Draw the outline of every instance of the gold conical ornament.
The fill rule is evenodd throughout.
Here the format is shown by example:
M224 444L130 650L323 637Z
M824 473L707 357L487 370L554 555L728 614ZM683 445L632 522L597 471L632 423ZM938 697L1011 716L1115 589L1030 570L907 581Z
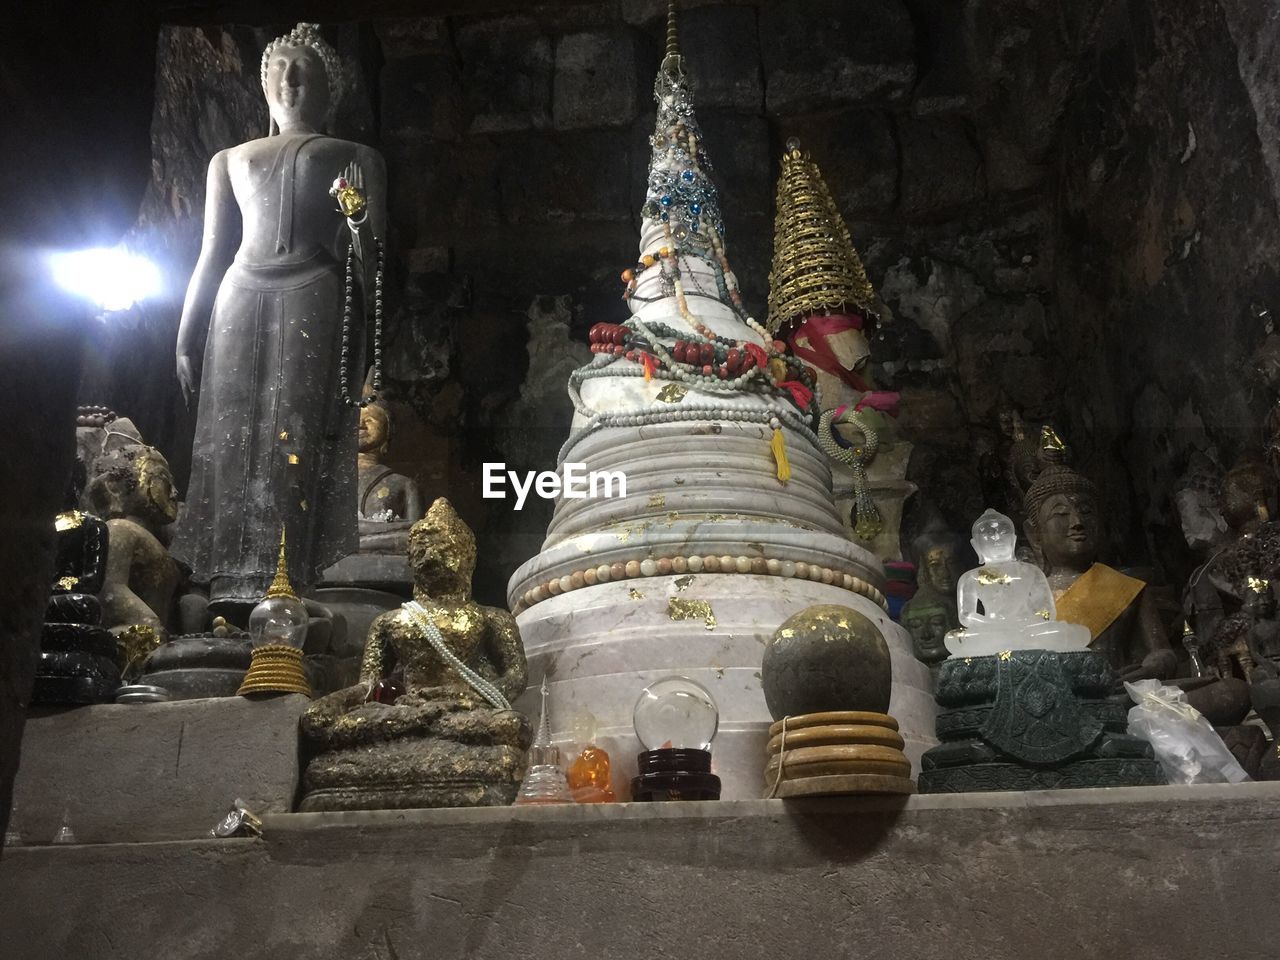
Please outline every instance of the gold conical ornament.
M855 311L863 315L875 316L877 298L841 215L817 167L795 139L789 140L778 183L773 260L770 278L768 325L769 332L786 334L788 329L807 315L820 311L832 313Z
M312 691L304 670L301 644L305 636L307 617L305 606L294 590L288 577L285 534L282 529L280 549L275 576L263 599L250 615L250 629L255 641L251 664L237 693L241 696L270 693L300 693L310 698ZM288 628L290 643L257 643L266 623L276 629L290 620L294 621Z
M299 598L294 590L288 577L286 551L286 532L282 527L277 567L273 580L266 593L264 599L281 596L299 600Z

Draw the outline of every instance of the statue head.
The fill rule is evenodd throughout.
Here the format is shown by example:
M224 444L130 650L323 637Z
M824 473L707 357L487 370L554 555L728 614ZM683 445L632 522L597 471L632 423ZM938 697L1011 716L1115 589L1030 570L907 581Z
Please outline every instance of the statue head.
M335 50L322 39L317 24L299 23L291 32L274 40L266 47L261 62L261 80L271 119L273 133L283 129L301 128L318 131L324 128L340 94L341 66Z
M992 509L988 509L973 523L971 544L981 564L992 562L1007 561L1014 559L1017 538L1014 524L1010 518Z
M389 445L391 430L390 416L386 408L376 403L372 403L360 409L358 432L358 448L361 453L385 454Z
M153 447L136 444L120 449L97 463L98 475L90 482L87 493L90 509L104 518L129 517L153 532L176 519L178 508L171 471L164 457Z
M1227 524L1234 530L1251 530L1261 523L1270 519L1269 501L1269 471L1262 461L1254 457L1244 457L1222 478L1219 499L1219 509Z
M1093 483L1063 462L1064 450L1059 440L1056 445L1048 445L1041 451L1046 464L1027 491L1024 502L1026 521L1025 531L1046 574L1062 569L1082 572L1090 567L1096 559L1100 546L1100 530L1097 489Z
M446 593L469 592L476 561L476 541L473 532L461 519L447 499L438 497L423 518L415 523L409 532L407 558L414 575L415 587L432 596Z
M901 623L911 636L915 655L917 659L927 664L934 664L946 659L949 654L944 641L947 631L954 626L951 613L942 596L927 587L922 589L904 605L900 618Z
M1269 620L1274 618L1276 613L1276 603L1268 579L1249 576L1246 581L1246 588L1244 592L1243 608L1248 615L1257 620Z

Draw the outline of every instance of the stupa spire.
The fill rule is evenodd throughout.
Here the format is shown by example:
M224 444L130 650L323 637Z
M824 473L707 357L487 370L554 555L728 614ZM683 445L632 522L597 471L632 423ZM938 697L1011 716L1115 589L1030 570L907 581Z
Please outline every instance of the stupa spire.
M711 165L703 146L702 134L695 115L692 87L684 67L684 58L679 48L675 1L669 0L666 50L655 80L654 95L656 106L655 130L650 140L652 150L648 172L646 198L641 211L643 222L640 253L652 255L665 241L679 246L682 252L713 260L723 253L724 229L718 194L710 177Z
M770 280L767 327L775 334L813 312L876 314L877 298L842 217L816 164L795 138L788 140L778 183L774 251Z
M676 0L669 0L668 5L666 44L665 54L661 66L662 71L684 74L683 59L679 51L676 11Z

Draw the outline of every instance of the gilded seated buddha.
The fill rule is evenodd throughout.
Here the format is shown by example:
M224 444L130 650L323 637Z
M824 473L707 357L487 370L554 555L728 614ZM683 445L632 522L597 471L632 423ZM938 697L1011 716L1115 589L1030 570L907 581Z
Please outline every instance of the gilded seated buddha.
M527 663L515 619L506 610L478 605L471 597L471 580L477 556L474 534L442 497L408 533L408 561L414 577L413 600L374 619L366 642L359 683L315 701L301 718L303 736L319 751L305 771L303 810L489 805L510 803L518 789L531 736L529 721L509 705L526 688Z

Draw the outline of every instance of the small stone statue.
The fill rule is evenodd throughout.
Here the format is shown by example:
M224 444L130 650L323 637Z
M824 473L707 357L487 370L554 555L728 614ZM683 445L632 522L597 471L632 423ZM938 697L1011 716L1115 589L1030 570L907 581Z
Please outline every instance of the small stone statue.
M508 706L526 687L527 665L516 622L508 611L478 605L471 598L471 579L476 559L475 536L443 497L410 530L408 552L414 579L413 600L373 620L365 650L360 683L315 701L302 717L302 733L319 752L304 774L303 810L508 804L520 785L532 732L528 720ZM380 683L399 666L403 672L402 691L390 705L373 696Z
M918 660L931 666L946 659L949 655L945 642L948 631L958 628L959 624L951 597L944 597L928 586L922 588L904 605L900 618L901 623L911 636L915 655Z
M964 657L989 656L1008 650L1036 649L1058 651L1075 651L1087 649L1090 637L1087 628L1056 620L1054 598L1044 573L1035 566L1015 559L1016 539L1012 520L989 508L973 525L972 545L979 558L980 566L963 574L957 585L957 607L961 628L946 635L946 646L952 655Z
M204 241L183 308L176 346L177 378L188 405L198 404L186 509L173 544L174 555L190 564L196 582L209 584L210 611L236 619L246 617L273 577L280 528L290 529L290 578L304 592L316 582L322 569L356 550L356 427L348 380L360 384L361 350L349 354L347 343L364 343L362 302L374 314L380 307L380 240L385 237L385 165L376 150L322 133L343 85L339 60L313 24L301 24L268 46L261 61L262 86L271 119L270 135L218 152L210 162L204 214ZM344 296L344 289L361 288L364 297Z
M903 607L900 621L912 636L916 658L931 665L945 659L948 655L944 642L945 633L960 626L955 604L957 582L963 570L960 539L947 529L939 516L934 518L912 542L912 554L916 563L918 586L917 592Z
M1093 639L1090 647L1103 653L1125 681L1149 678L1165 680L1173 677L1177 663L1158 611L1145 583L1097 562L1101 539L1097 492L1092 482L1065 464L1065 450L1059 442L1042 447L1045 464L1028 490L1025 499L1026 533L1050 585L1060 619L1086 627Z
M102 624L118 636L134 627L146 627L160 641L166 637L174 594L181 575L178 566L159 539L163 527L175 520L177 509L171 472L165 458L153 447L137 444L122 448L97 462L97 474L85 493L94 512L108 520L109 544L105 581L100 594L103 610Z
M423 516L422 495L415 481L399 474L381 462L388 448L391 436L391 421L388 409L377 403L371 403L360 411L357 463L358 471L360 553L403 553L406 549L409 528Z

